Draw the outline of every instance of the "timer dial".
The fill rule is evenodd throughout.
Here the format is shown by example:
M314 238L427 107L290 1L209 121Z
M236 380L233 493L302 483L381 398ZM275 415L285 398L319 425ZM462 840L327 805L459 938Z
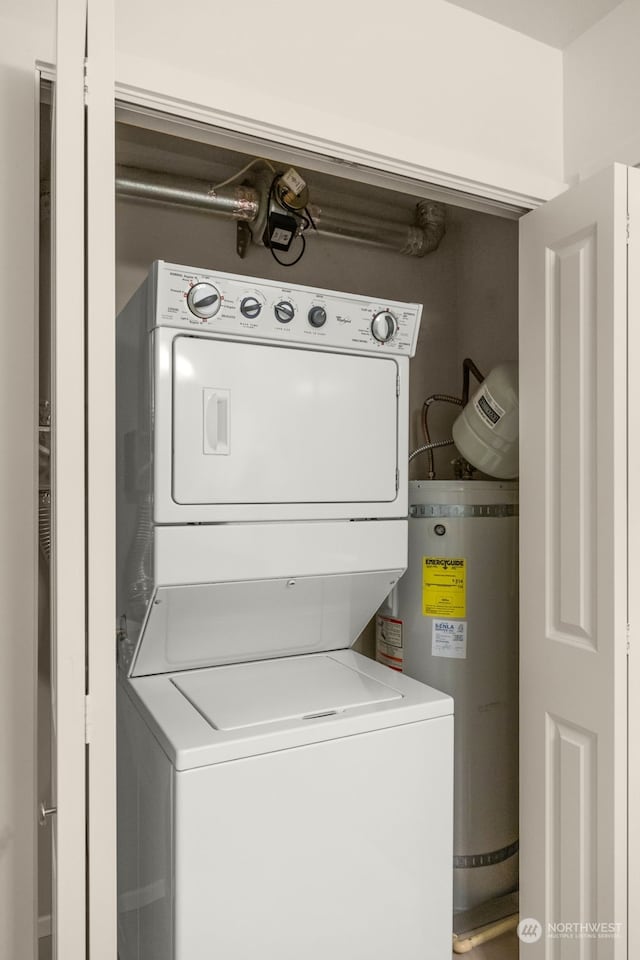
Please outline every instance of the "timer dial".
M295 314L295 309L293 305L290 301L284 300L277 303L274 307L274 313L277 320L281 323L285 324L291 322Z
M219 311L221 304L221 295L215 286L208 282L200 282L193 285L190 289L187 296L187 303L190 310L196 317L205 320L210 319Z
M240 310L243 316L249 319L253 319L259 316L262 308L262 305L256 296L247 296L241 301Z
M397 322L395 316L389 311L381 311L374 316L371 325L371 331L375 339L381 343L385 343L391 340L397 331Z
M320 328L326 323L327 317L326 310L321 306L316 305L311 307L308 313L308 321L311 326L315 328Z

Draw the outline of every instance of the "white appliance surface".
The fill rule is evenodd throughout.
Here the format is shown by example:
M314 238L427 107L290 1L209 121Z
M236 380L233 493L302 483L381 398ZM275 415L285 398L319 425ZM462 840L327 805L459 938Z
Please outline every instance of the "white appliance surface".
M448 960L451 948L451 820L450 789L453 718L448 716L333 740L178 774L175 778L175 960L215 957L235 960Z
M349 647L366 625L372 609L376 608L398 581L403 570L390 570L347 575L227 582L160 588L156 591L130 671L134 677L159 673Z
M232 730L287 720L309 720L381 702L403 699L399 692L327 656L249 662L240 669L235 665L174 678L173 683L216 730Z
M127 688L153 730L156 738L177 770L186 770L386 728L453 714L453 699L348 649L325 654L314 654L254 663L246 663L131 679ZM295 675L300 678L300 691L290 685ZM337 682L337 689L332 692L329 680ZM260 678L264 678L265 688L260 689Z
M155 532L153 563L157 585L163 586L273 579L296 576L301 577L347 574L406 568L408 528L406 518L366 522L330 521L312 523L300 522L216 524L168 525L158 527Z
M149 583L149 593L138 607L141 619L139 628L130 609L128 629L132 642L120 643L120 667L134 677L212 665L349 647L396 582L407 562L407 520L389 520L365 522L278 523L163 526L156 530L149 566L153 570L155 585Z
M375 358L239 342L222 341L192 336L176 336L173 340L173 499L178 504L392 502L396 497L398 432L397 401L398 365L393 358Z
M452 799L453 724L451 699L355 654L341 652L328 669L363 675L336 682L356 685L373 679L398 699L346 709L343 715L312 719L267 720L284 711L262 700L264 723L229 731L215 731L167 676L120 683L119 789L123 794L118 856L120 960L193 960L197 958L284 960L446 960L451 951ZM219 762L223 752L200 747L196 752L212 761L177 770L159 738L158 719L173 737L184 724L177 703L201 724L200 736L220 745L227 738L226 762ZM246 707L229 707L230 722L261 718L248 701L258 690L250 681L244 691L242 677L255 676L252 664L202 670L202 675L239 673L231 685ZM328 682L327 656L300 658L318 666L318 685L310 682L310 699L295 705L300 710L315 702L321 675ZM154 701L147 693L153 683L171 697ZM272 732L280 724L290 729L287 738Z

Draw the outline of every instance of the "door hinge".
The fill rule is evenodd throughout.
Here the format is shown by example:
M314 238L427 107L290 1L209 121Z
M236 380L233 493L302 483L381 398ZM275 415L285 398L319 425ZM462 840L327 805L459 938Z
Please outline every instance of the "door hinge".
M400 484L399 475L399 470L400 469L396 468L395 483L396 494L399 490L399 482Z
M626 222L626 244L629 245L630 243L630 217L627 213Z
M85 106L88 102L89 94L89 71L88 58L84 58L84 100Z
M88 695L85 696L85 709L84 713L85 725L85 743L88 744L91 742L92 725L91 704L91 697Z
M630 653L631 642L630 639L630 625L631 624L627 623L626 628L626 652L628 656Z
M399 397L400 395L400 376L398 372L396 379L396 396Z

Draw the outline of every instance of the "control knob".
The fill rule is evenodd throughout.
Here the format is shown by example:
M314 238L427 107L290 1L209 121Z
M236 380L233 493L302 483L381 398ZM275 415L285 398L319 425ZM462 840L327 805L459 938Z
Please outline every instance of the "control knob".
M395 317L390 311L381 311L375 315L371 323L371 331L374 337L378 342L385 343L391 340L397 329L397 322Z
M315 328L321 327L326 323L327 317L326 310L321 306L312 306L308 313L308 323Z
M256 297L252 296L248 296L241 301L240 310L243 316L250 319L258 317L262 309L262 305Z
M285 324L291 322L295 314L295 310L293 304L289 301L284 300L277 303L274 307L274 313L277 320L281 323Z
M187 304L192 313L197 317L201 319L211 319L218 311L221 304L221 297L219 292L214 285L208 282L198 282L191 287L187 296Z

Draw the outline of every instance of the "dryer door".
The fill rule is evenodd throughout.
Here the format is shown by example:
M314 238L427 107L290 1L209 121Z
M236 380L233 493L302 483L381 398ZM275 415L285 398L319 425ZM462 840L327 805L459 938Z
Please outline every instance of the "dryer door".
M229 504L391 502L397 495L398 404L397 399L398 367L392 358L367 357L182 336L173 341L173 500L180 504Z

